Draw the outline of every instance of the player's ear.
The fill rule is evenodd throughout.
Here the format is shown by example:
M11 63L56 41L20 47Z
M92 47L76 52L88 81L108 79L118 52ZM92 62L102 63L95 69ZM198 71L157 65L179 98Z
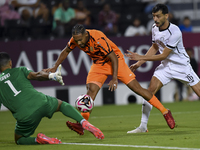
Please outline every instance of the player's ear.
M167 14L169 13L165 14L166 19L169 19L169 14Z
M88 35L86 30L85 29L84 35L87 36Z
M12 69L12 60L11 61L10 59L9 64Z

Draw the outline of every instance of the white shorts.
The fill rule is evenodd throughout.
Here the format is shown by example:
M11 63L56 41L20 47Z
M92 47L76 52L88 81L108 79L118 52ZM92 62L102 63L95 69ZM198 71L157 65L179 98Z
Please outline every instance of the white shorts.
M160 64L155 70L153 77L154 76L159 79L162 83L164 85L165 85L171 81L173 79L177 79L184 83L188 84L190 86L196 85L200 80L199 78L192 68L190 64L189 64L186 66L181 66L181 69L178 68L178 67L175 69L169 67L171 66L167 65Z

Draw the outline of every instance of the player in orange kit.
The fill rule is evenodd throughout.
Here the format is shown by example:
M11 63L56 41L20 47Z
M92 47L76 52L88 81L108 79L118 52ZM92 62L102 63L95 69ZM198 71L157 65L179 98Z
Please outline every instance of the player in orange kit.
M172 130L175 126L175 122L171 114L170 110L166 109L154 95L146 89L142 88L141 86L135 78L135 74L130 70L128 66L125 62L123 55L119 49L112 41L107 38L105 34L98 30L86 30L83 25L78 24L73 27L72 32L72 37L65 48L62 51L57 60L55 64L52 68L44 69L47 72L55 72L57 67L63 62L71 51L76 47L82 50L90 56L93 61L93 63L87 77L86 85L87 89L87 93L94 101L98 92L104 83L108 76L108 75L112 75L112 78L108 85L109 85L109 90L114 91L117 87L118 83L118 79L128 86L130 89L142 97L155 107L160 110L166 120L168 125ZM75 131L82 136L84 134L83 129L79 123L73 123L68 121L67 126L71 129ZM86 113L80 113L88 121L91 111Z

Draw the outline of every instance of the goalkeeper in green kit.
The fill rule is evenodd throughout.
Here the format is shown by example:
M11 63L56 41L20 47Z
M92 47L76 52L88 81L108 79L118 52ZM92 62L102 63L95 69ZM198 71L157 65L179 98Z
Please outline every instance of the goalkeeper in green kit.
M92 125L82 117L78 111L72 106L66 102L65 102L53 97L45 95L43 93L36 91L29 80L37 80L41 81L52 80L57 81L61 84L64 85L61 74L61 64L55 73L47 73L43 71L38 72L34 72L25 67L12 68L12 62L10 56L4 52L0 52L0 72L1 70L0 79L0 106L2 104L9 109L16 120L17 120L15 130L15 140L16 144L22 145L45 144L58 144L63 143L56 138L51 138L42 133L38 133L36 137L30 137L34 133L42 118L45 117L51 118L55 112L59 111L63 113L64 115L73 119L80 123L84 129L90 131L95 137L99 139L103 139L104 137L103 133L97 128Z

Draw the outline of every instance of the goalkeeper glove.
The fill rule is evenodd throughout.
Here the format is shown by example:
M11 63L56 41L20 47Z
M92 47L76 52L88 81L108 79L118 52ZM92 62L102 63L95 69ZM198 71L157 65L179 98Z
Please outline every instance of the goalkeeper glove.
M65 85L64 84L61 74L61 66L62 68L61 64L60 64L56 72L54 73L50 73L49 75L49 79L51 80L58 81L61 85Z

